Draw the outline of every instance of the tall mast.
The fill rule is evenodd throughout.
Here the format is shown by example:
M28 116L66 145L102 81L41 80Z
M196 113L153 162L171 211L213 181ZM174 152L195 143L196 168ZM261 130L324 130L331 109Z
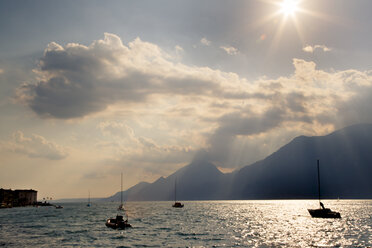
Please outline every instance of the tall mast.
M124 180L122 178L123 176L121 172L121 204L123 204L123 200L122 193L123 189L122 191L122 182L123 184L122 180Z
M321 199L320 195L321 197L320 190L320 173L319 162L319 158L317 161L317 165L318 179L318 192L319 202L320 204L320 197Z
M176 182L176 178L175 180L175 203L176 201L176 192L177 190L176 189L176 184L177 186Z

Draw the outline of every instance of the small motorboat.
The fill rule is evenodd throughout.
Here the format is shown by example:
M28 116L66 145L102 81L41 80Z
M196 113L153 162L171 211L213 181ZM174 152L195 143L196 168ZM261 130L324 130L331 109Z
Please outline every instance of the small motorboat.
M107 227L115 229L123 229L127 228L132 227L128 222L128 219L124 220L123 216L121 215L117 215L116 218L113 218L107 219L106 224Z
M62 209L64 207L60 205L55 205L55 208L58 209Z

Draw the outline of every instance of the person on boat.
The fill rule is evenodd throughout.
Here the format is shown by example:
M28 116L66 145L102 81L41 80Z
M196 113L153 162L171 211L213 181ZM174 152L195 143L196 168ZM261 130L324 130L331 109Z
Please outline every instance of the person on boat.
M320 204L320 205L322 209L325 209L324 205L321 201Z

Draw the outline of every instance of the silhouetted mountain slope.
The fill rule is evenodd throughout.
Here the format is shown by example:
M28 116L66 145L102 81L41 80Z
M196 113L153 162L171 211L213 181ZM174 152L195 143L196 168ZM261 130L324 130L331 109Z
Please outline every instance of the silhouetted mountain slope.
M139 183L125 191L123 191L123 199L124 201L131 200L130 197L130 195L135 195L144 188L151 184L146 182L145 182L141 182ZM107 198L104 198L101 200L106 201L120 201L121 198L120 191L115 194L114 195Z
M219 199L220 195L221 180L224 175L211 163L198 161L199 162L194 162L182 168L173 174L166 178L162 177L150 185L140 191L137 195L132 195L133 199L140 200L173 200L175 192L175 181L177 178L177 198L181 200L185 199L190 200L215 199Z
M254 164L243 168L237 173L233 181L233 185L232 198L244 199L271 198L313 198L317 197L317 177L316 160L320 159L321 182L322 196L326 198L335 198L339 197L348 198L368 198L372 196L372 125L356 125L335 132L325 136L313 137L309 137L301 136L296 138L265 159Z
M321 193L323 198L372 198L372 124L351 126L324 136L317 136L311 137L299 136L263 160L229 174L223 174L211 163L204 161L195 161L172 174L166 178L161 177L153 183L137 185L124 192L129 200L174 200L174 185L177 177L177 199L182 200L242 199L280 199L303 198L317 198L317 173L316 160L320 159L321 183ZM118 192L114 197L120 199L120 195Z

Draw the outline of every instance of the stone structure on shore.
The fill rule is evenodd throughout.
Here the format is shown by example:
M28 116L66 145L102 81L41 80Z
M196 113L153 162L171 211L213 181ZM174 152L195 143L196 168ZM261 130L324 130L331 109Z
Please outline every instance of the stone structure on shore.
M33 205L37 204L37 191L31 189L29 190L16 190L6 189L0 188L0 208L14 207L25 206Z

